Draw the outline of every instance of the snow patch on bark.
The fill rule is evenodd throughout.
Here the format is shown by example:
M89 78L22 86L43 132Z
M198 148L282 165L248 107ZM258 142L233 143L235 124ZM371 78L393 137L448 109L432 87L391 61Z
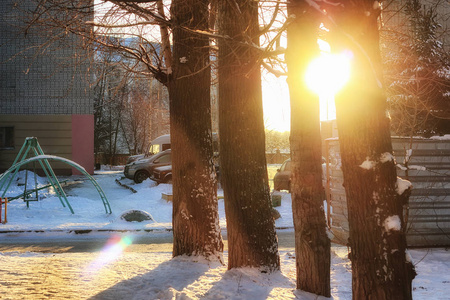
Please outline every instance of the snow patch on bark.
M372 199L373 199L375 204L378 204L380 198L378 192L374 191L373 191L372 195ZM377 213L379 212L378 210L379 208L381 212L382 209L378 207L377 208Z
M406 249L405 252L406 262L412 263L413 261L412 257L409 251Z
M382 163L391 162L389 161L394 161L395 158L394 157L391 153L387 152L383 153L382 153L380 157L380 162Z
M365 161L360 165L358 166L360 167L367 170L373 169L376 165L376 162L369 160L369 157L367 157Z
M383 224L386 232L395 231L400 231L401 227L401 221L398 215L392 215L394 216L390 216L385 219Z
M397 194L401 195L408 189L412 187L412 185L410 181L402 179L403 178L397 177L396 188L396 190Z
M373 161L368 157L366 157L366 160L360 165L358 166L364 169L369 170L374 169L378 162L383 163L390 162L395 160L395 158L391 153L387 152L383 153L382 153L379 158L378 161Z

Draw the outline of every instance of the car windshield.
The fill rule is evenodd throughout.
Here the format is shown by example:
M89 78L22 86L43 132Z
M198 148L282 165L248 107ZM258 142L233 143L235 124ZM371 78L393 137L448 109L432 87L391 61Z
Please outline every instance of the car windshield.
M145 155L150 156L151 156L160 152L160 145L158 144L154 144L156 145L151 145L149 148L149 150L147 154Z
M169 153L170 154L166 154L161 156L154 160L156 161L153 162L158 163L170 163L171 161L171 154Z
M169 143L167 144L151 144L147 153L146 154L147 157L154 155L171 148L171 144Z

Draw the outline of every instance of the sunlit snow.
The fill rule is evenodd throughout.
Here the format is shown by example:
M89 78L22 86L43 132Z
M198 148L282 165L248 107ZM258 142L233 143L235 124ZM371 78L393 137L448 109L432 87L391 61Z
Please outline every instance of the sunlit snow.
M264 274L255 269L246 268L227 271L228 251L224 252L223 258L225 265L198 257L180 257L172 259L171 247L157 248L150 244L142 245L146 250L139 253L127 250L144 235L170 235L172 204L162 198L162 193L171 194L171 185L163 184L157 185L149 179L140 184L133 184L131 180L121 179L123 183L131 185L138 193L132 192L115 183L115 179L121 177L120 171L103 171L94 176L105 192L113 210L111 216L105 213L97 192L81 175L64 178L71 182L79 182L64 188L75 214L62 206L58 198L46 190L41 191L45 197L40 201L30 203L30 208L20 199L10 202L8 208L8 223L0 225L0 244L18 238L46 240L59 239L105 239L102 251L89 252L39 253L25 249L0 252L0 299L7 299L168 299L327 299L296 290L295 249L291 246L280 247L281 271L273 274ZM447 299L450 286L450 255L447 249L417 249L409 252L419 274L413 282L413 299ZM332 300L351 300L351 268L347 247L333 245L331 259L331 284ZM290 194L281 191L282 205L276 208L282 217L276 221L278 234L293 232L293 227ZM150 212L156 221L128 222L120 219L120 214L131 209L140 209ZM219 214L222 233L226 235L223 193L219 188ZM14 196L23 191L23 171L22 178L11 187L8 196ZM93 230L87 234L75 234L75 230ZM37 177L38 184L45 185L45 179ZM27 188L33 188L34 180L29 180ZM28 174L29 179L34 175Z

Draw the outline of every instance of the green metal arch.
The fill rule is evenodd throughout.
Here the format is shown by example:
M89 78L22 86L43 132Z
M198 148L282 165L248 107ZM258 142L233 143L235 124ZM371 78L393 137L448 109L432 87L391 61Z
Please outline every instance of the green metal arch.
M108 201L104 192L93 177L81 166L75 162L68 159L56 156L50 155L41 155L32 157L16 163L0 176L0 183L7 178L8 174L15 171L19 170L20 167L34 161L42 161L46 162L49 160L54 160L62 162L67 164L75 168L84 174L91 182L97 190L102 200L106 213L110 214L112 213L110 205Z

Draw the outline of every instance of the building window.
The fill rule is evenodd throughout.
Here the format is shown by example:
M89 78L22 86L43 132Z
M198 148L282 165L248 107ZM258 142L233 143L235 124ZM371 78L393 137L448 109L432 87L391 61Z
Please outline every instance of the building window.
M14 127L10 126L12 127L0 127L0 149L14 149Z

